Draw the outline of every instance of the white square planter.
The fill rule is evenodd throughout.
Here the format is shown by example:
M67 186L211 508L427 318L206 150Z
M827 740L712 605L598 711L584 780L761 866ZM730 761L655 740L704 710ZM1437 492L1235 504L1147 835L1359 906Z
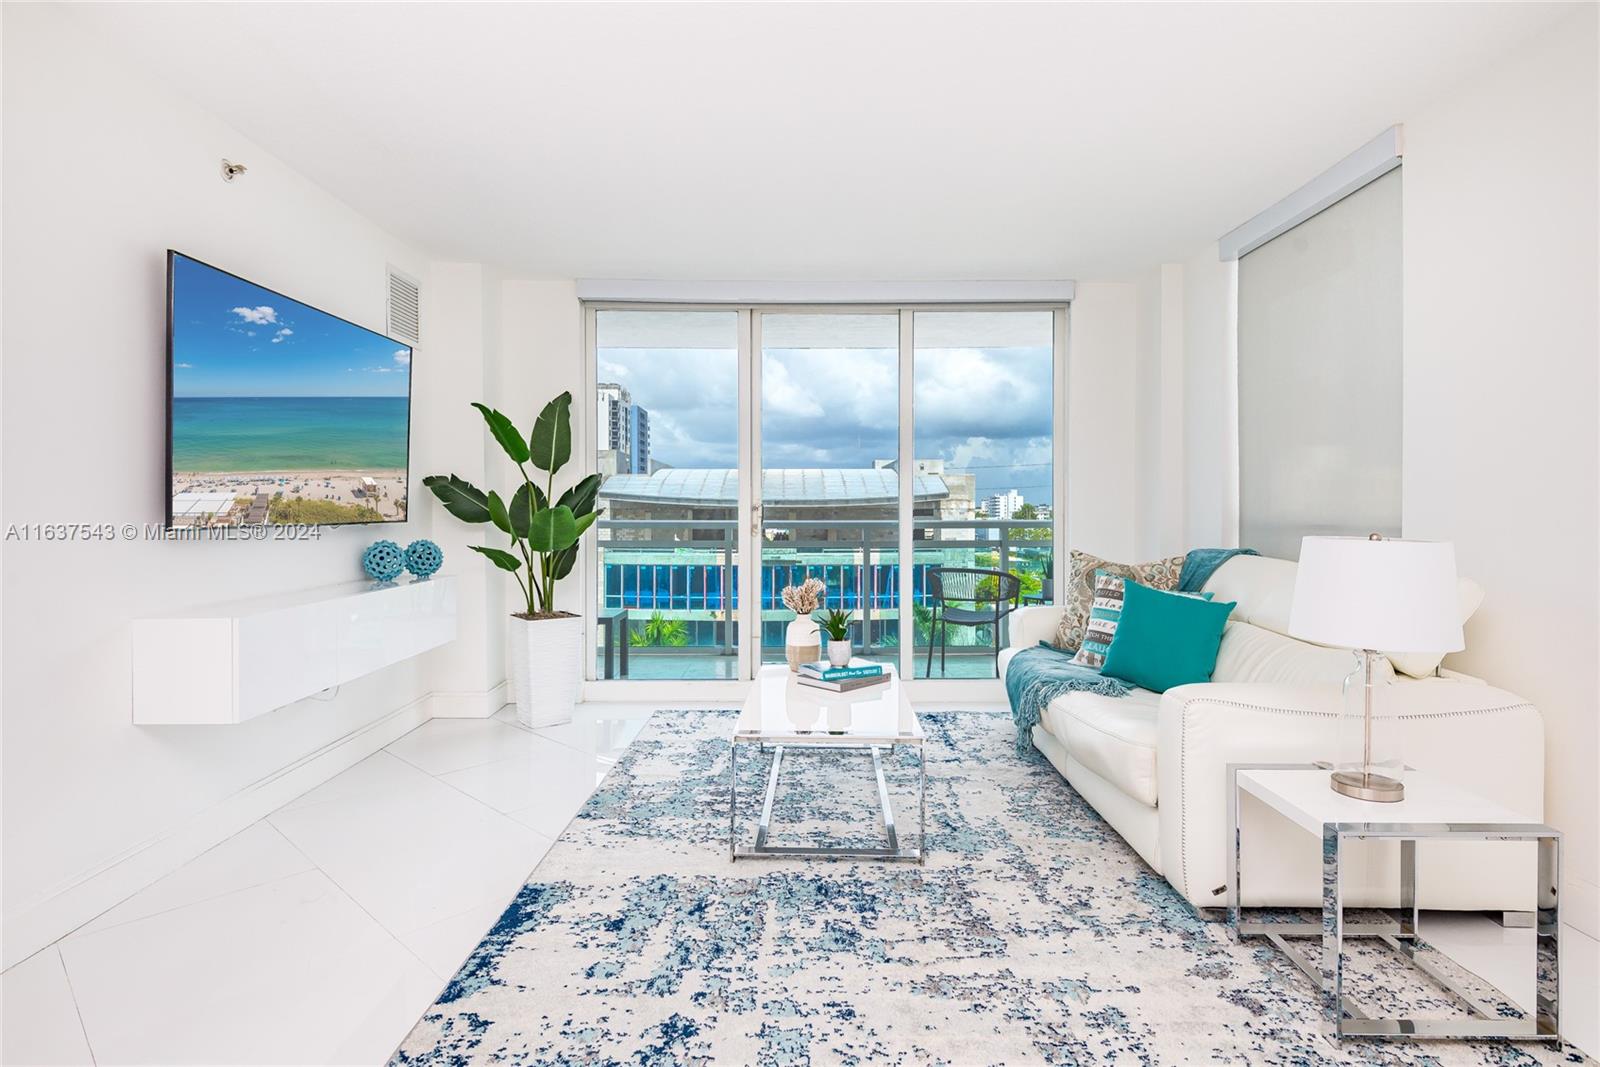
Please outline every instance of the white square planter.
M581 687L584 620L580 617L529 620L513 616L510 620L510 687L519 722L528 727L551 726L571 721Z

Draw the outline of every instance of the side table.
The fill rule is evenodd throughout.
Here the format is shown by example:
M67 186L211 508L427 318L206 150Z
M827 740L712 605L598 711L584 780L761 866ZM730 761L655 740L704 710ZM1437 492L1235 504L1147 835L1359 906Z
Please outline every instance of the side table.
M1328 786L1328 770L1304 765L1229 765L1228 801L1232 840L1228 858L1227 919L1236 937L1264 936L1319 987L1324 1030L1332 1037L1559 1040L1559 832L1422 772L1407 772L1405 800L1393 803L1364 802L1335 793ZM1509 1018L1483 1005L1417 952L1416 842L1423 840L1537 841L1535 945L1536 1001L1531 1012ZM1277 923L1244 920L1240 903L1240 797L1249 795L1321 840L1323 861L1322 922ZM1472 1010L1472 1017L1444 1018L1370 1017L1344 994L1344 945L1345 937L1377 937ZM1339 865L1348 843L1377 839L1398 839L1401 851L1400 907L1394 922L1346 923ZM1289 938L1320 938L1320 954L1301 954Z

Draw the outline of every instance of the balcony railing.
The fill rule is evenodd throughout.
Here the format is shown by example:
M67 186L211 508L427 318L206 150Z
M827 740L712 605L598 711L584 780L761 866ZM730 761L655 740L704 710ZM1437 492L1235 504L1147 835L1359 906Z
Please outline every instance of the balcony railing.
M745 617L737 605L739 569L736 520L668 519L603 519L598 522L600 557L599 597L602 619L626 613L626 634L613 634L613 641L629 640L631 656L735 656L738 627ZM759 608L764 660L782 660L783 631L792 614L781 603L781 589L816 576L828 586L823 608L850 611L859 655L891 658L900 641L900 569L896 519L810 520L774 519L763 523ZM926 648L929 607L927 572L934 567L981 567L1019 574L1024 603L1050 600L1052 564L1051 520L919 519L914 523L912 592L915 647ZM949 654L991 656L995 635L951 628Z

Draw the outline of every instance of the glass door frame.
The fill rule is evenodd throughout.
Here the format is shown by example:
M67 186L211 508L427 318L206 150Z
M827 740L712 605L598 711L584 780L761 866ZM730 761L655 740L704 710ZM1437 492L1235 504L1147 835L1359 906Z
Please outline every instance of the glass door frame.
M894 314L898 316L898 499L899 621L898 668L913 700L1005 700L1002 679L917 679L914 671L915 640L905 641L914 589L914 513L914 460L915 316L917 312L961 312L1048 311L1052 313L1052 558L1058 566L1065 563L1072 509L1068 505L1068 418L1070 398L1070 302L1011 302L760 304L731 302L583 301L583 399L576 406L582 465L579 476L596 472L598 441L594 399L598 383L596 313L602 311L727 311L736 312L739 413L737 538L739 639L736 643L736 679L666 680L596 680L595 594L599 563L598 538L586 538L575 575L583 589L585 699L681 699L691 693L709 703L743 700L761 662L760 548L763 538L760 487L761 455L761 318L767 314ZM1057 580L1058 600L1065 581Z

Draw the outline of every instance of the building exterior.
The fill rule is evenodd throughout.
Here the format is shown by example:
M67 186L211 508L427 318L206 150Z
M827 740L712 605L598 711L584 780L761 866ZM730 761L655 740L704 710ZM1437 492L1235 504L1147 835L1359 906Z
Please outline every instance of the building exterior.
M600 383L597 387L597 438L599 454L597 468L602 475L649 473L650 456L649 414L647 409L634 403L628 388L616 383Z
M629 461L626 468L628 474L650 474L650 442L649 411L642 406L630 403L627 408L629 451Z
M736 469L660 468L650 474L619 474L605 478L600 491L598 602L603 609L627 608L641 620L655 615L681 625L687 646L733 649L733 625L746 615L736 609L739 482ZM792 616L781 604L782 587L815 575L827 584L826 606L853 612L864 648L883 649L896 638L900 611L898 533L899 475L892 461L881 461L871 468L768 469L761 474L762 526L758 616L765 648L782 649L783 628ZM1009 558L998 542L1003 530L974 529L973 475L945 475L941 461L918 461L913 480L916 551L912 567L913 601L926 603L927 572L934 567L996 566L1002 559L1033 572L1043 569L1049 544L1019 545Z
M937 477L945 483L946 495L940 504L938 520L968 520L976 515L976 476L969 473L947 473L944 459L914 459L912 474L916 477ZM926 528L922 530L920 539L941 540L969 540L970 532L959 529ZM874 460L874 469L898 470L898 460Z
M982 501L982 511L989 518L1012 519L1025 502L1022 494L1015 490L1008 490L1002 493L991 494Z

